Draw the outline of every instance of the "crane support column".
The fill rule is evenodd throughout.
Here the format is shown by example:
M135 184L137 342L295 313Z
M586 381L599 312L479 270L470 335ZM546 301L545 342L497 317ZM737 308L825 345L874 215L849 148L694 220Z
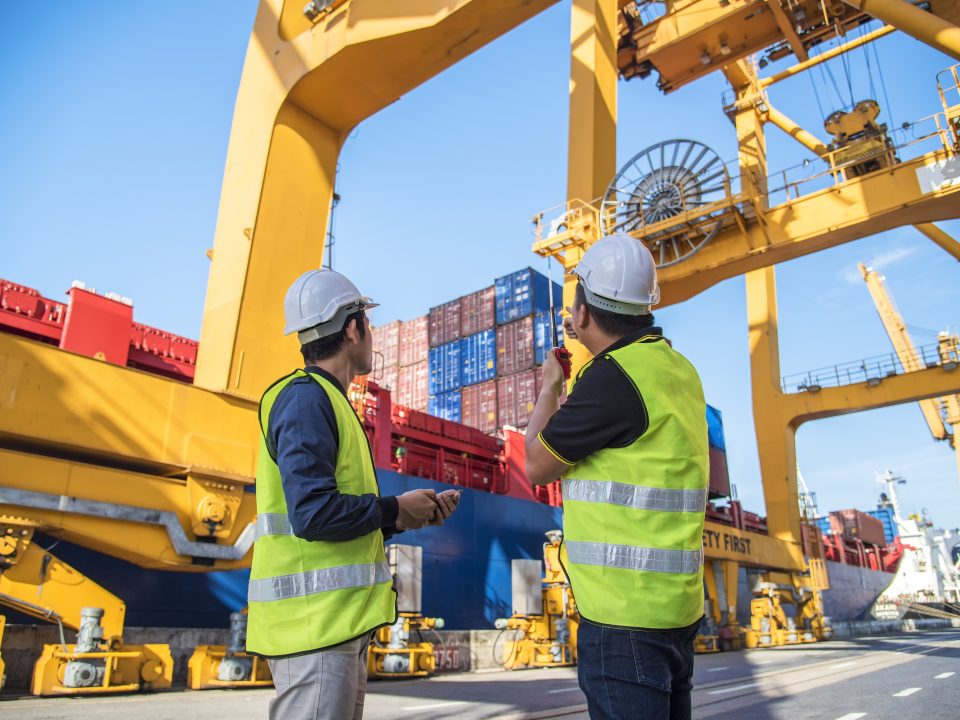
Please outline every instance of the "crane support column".
M939 227L933 223L920 223L915 225L916 229L953 256L956 260L960 261L960 243Z
M848 4L912 36L918 40L960 61L960 28L944 19L925 11L905 0L843 0Z
M617 0L574 0L571 9L571 59L567 196L569 200L581 199L590 202L603 195L616 170L617 82ZM570 249L564 254L565 276L562 305L572 307L577 279L570 274L582 256L582 249ZM574 370L590 359L584 347L576 342L570 342Z
M781 422L779 402L781 397L777 307L775 272L773 266L746 273L746 280L753 403L756 435L770 536L787 542L800 543L801 531L796 470L795 438L796 426Z

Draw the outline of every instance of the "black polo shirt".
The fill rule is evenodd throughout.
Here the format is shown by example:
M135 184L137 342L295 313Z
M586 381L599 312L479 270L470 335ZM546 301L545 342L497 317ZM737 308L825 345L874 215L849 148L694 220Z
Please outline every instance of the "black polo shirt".
M545 447L562 462L571 465L602 449L627 447L643 435L648 427L648 415L644 400L636 386L616 362L608 354L635 342L667 342L659 327L648 327L626 336L606 348L583 370L567 400L551 418L539 436Z

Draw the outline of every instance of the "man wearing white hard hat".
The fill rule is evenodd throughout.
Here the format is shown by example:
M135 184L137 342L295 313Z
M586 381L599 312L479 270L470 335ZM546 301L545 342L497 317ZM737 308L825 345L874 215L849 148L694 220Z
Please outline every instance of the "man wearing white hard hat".
M288 290L284 305L287 334L297 333L305 366L277 380L264 394L260 404L261 440L257 471L257 531L248 592L249 614L246 650L268 658L277 693L269 708L271 720L362 718L365 691L367 648L374 630L397 621L396 593L384 550L384 539L395 532L441 523L455 510L460 495L455 491L414 490L398 497L380 497L372 455L364 430L345 393L353 377L369 373L372 366L372 337L366 310L377 306L343 275L327 269L304 272Z
M565 375L556 355L549 355L543 371L543 386L527 431L527 474L534 484L544 484L562 476L564 537L560 555L581 615L577 639L579 680L593 720L635 717L677 720L691 718L693 643L704 613L702 536L708 487L708 445L703 390L696 370L664 337L650 310L660 301L654 259L642 243L625 234L606 236L590 247L573 273L579 278L574 303L564 324L570 337L578 339L593 356L577 375L568 399L561 404Z

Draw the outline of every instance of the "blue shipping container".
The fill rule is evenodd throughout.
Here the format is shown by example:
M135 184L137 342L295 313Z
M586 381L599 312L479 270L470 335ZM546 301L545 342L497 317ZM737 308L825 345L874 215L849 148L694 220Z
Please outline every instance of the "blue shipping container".
M529 267L496 279L495 284L496 323L500 325L541 312L546 314L549 310L549 282L547 277ZM562 307L562 287L554 282L553 287L555 308Z
M893 509L889 507L883 507L876 510L867 511L867 514L880 520L883 525L884 533L887 544L891 544L899 535L899 530L896 523Z
M555 346L559 347L563 347L564 343L564 336L562 324L562 312L559 308L555 307L555 317L557 337L555 343L550 343L549 339L550 331L549 312L539 313L535 316L534 323L535 345L535 365L543 365L545 358L545 351Z
M460 340L429 349L428 360L429 377L428 386L428 392L431 396L458 389L461 384L460 371L461 367L460 356Z
M442 419L457 422L461 422L461 394L459 390L440 393L436 395L430 395L428 402L428 412L429 414Z
M831 529L830 520L829 516L825 517L817 518L816 521L820 529L821 533L828 535L832 533Z
M496 378L496 333L494 328L460 339L461 385L466 386L482 383Z
M707 405L708 442L710 446L722 451L726 452L721 411L711 406Z

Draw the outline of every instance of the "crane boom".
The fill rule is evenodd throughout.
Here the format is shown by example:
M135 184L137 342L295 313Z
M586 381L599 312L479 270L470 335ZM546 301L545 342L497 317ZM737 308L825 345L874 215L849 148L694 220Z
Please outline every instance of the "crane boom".
M923 369L925 365L919 354L906 326L887 289L883 276L873 269L859 262L858 267L866 283L881 320L905 372ZM949 398L932 398L918 401L919 406L935 440L949 440L953 443L953 435L944 423L942 408L957 404L956 396Z

